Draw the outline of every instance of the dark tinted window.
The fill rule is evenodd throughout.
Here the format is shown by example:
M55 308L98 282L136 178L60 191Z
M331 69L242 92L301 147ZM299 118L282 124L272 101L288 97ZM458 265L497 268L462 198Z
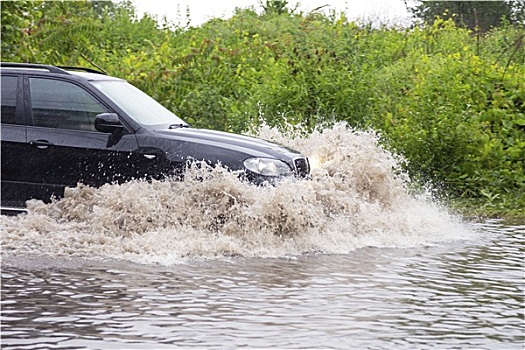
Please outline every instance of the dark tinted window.
M17 92L18 78L11 76L2 76L1 81L1 123L10 124L15 124L16 122L15 111L16 113L16 100Z
M103 106L88 92L82 88L74 84L68 82L57 80L34 78L30 78L30 91L33 120L35 126L80 130L95 131L94 122L96 115L102 113L109 111Z

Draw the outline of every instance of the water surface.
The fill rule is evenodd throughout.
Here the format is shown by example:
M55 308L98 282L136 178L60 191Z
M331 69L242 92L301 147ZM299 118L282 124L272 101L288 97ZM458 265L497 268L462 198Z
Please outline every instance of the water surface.
M470 221L452 214L425 194L413 195L410 182L399 170L400 159L379 147L375 134L356 132L341 124L305 137L290 137L266 129L265 137L300 150L318 163L308 181L285 180L280 186L257 187L239 182L236 177L221 168L212 170L192 169L184 181L132 182L120 185L106 185L98 189L81 186L67 191L65 199L46 205L38 201L28 203L30 213L16 217L2 217L1 325L2 349L124 349L199 348L221 349L252 348L407 349L524 349L524 246L525 220L509 223L494 220Z
M475 225L482 233L480 239L411 249L366 248L344 255L313 255L290 259L234 258L194 262L169 266L143 265L119 261L91 261L80 259L51 259L36 256L10 259L2 263L2 347L6 349L79 348L103 349L184 348L261 348L402 349L524 349L524 316L523 237L525 226L506 226L494 221Z

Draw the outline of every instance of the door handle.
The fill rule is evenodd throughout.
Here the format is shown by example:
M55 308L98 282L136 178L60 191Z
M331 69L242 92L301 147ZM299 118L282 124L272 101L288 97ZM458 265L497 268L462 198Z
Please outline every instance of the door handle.
M48 147L53 145L52 143L46 140L34 140L29 142L30 145L35 146L39 149L47 149Z

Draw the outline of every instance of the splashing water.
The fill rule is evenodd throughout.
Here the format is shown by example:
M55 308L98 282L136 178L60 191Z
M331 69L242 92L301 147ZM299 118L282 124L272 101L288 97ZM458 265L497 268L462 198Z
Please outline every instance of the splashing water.
M133 181L119 185L110 183L97 189L81 185L67 190L63 199L47 205L39 201L28 201L29 214L2 218L2 255L26 253L121 259L144 263L174 264L189 258L212 258L228 256L263 257L287 257L310 253L345 254L361 247L409 247L468 237L469 231L460 221L428 200L408 195L407 178L394 172L398 165L395 157L378 145L378 137L372 132L356 132L341 123L303 137L262 126L257 136L297 149L310 158L314 166L310 180L286 179L277 186L256 186L242 182L233 174L220 167L212 169L190 168L184 181Z

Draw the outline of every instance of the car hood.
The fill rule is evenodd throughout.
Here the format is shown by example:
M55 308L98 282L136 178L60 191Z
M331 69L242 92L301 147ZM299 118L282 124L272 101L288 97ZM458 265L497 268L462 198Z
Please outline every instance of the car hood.
M235 154L236 159L242 158L243 160L249 157L269 157L289 161L302 156L299 152L278 144L264 140L248 136L212 130L191 128L183 127L185 128L167 129L165 128L153 130L156 134L161 135L165 138L173 139L178 144L183 145L185 153L197 159L207 159L212 160L211 154L218 155L219 159L223 158L227 159L227 153Z

